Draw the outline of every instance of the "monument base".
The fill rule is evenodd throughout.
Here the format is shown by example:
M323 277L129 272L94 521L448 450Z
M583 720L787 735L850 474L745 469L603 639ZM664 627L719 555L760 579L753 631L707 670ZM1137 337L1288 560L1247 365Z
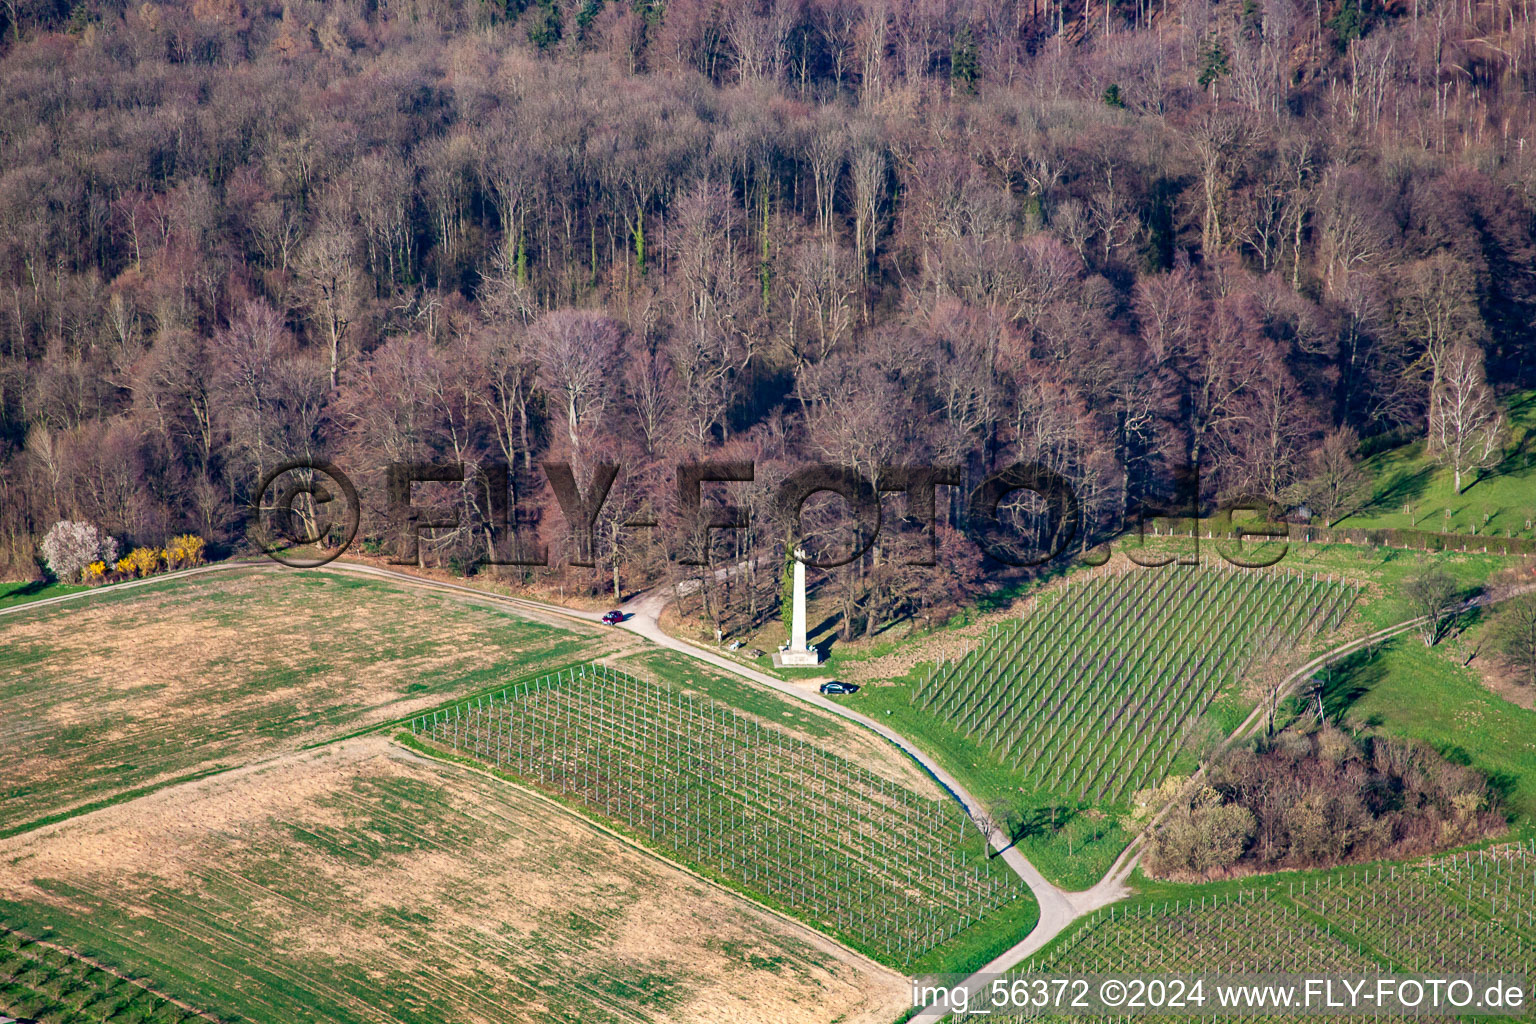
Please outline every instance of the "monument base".
M817 667L821 662L820 652L815 648L804 650L787 650L775 652L772 656L772 660L775 667Z

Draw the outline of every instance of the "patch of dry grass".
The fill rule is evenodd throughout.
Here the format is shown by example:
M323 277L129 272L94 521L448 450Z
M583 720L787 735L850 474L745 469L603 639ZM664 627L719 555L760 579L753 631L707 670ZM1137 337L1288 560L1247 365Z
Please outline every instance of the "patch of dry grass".
M230 766L408 714L457 693L570 661L599 649L598 631L558 628L443 595L324 573L251 571L194 578L22 613L0 621L0 832L67 810L210 768Z
M0 912L9 924L49 931L53 940L132 967L164 990L210 1011L255 1022L468 1021L886 1022L898 1015L907 996L902 978L644 853L532 794L462 766L430 760L376 736L354 739L166 790L29 833L9 845L0 866Z

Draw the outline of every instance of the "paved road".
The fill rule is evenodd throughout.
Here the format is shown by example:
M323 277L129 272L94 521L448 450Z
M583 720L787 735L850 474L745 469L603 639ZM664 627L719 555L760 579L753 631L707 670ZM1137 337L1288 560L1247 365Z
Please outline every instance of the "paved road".
M661 611L671 599L671 589L662 587L642 593L621 606L627 617L620 627L654 643L772 689L868 728L902 750L940 785L981 828L981 803L954 777L910 741L883 723L807 690L664 632L657 623ZM983 833L1005 862L1029 887L1040 908L1039 922L1019 948L1031 944L1035 949L1082 915L1123 897L1127 891L1123 883L1131 865L1118 865L1099 884L1084 892L1069 893L1051 884L995 827ZM553 616L593 623L600 622L601 612L571 609L542 602L496 594L483 589L429 579L382 567L338 560L314 571L344 572L387 579L413 587L459 593L545 620ZM179 577L237 569L296 571L266 563L222 563L0 609L0 615L86 598L94 594L116 592Z
M629 616L621 626L663 647L668 648L811 704L869 729L901 749L939 784L980 828L982 805L959 781L908 739L877 720L807 690L723 656L707 648L670 635L661 629L657 619L671 597L664 588L640 594L619 607ZM983 833L994 848L1002 851L1002 860L1029 886L1040 907L1040 921L1030 935L1046 931L1055 934L1077 917L1126 895L1122 877L1111 875L1090 890L1071 894L1050 883L996 828Z
M1427 616L1420 616L1393 624L1360 638L1343 643L1314 658L1290 674L1280 685L1281 697L1289 696L1319 670L1364 648L1417 628L1426 621ZM984 977L1012 969L1032 955L1062 931L1074 918L1053 929L1048 929L1042 913L1042 922L1021 942L990 962L957 987L975 995L985 988ZM1077 915L1082 916L1127 894L1126 880L1139 861L1145 833L1166 813L1166 808L1128 845L1103 879L1089 893L1102 891L1102 901L1084 901ZM1266 721L1268 711L1262 704L1222 743L1222 750L1253 736ZM1481 594L1459 605L1457 614L1499 602L1536 589L1536 584L1527 584L1495 594ZM930 1006L911 1018L913 1023L932 1024L943 1019L949 1011L938 1006ZM1204 776L1205 766L1201 765L1191 777L1191 783Z
M878 721L813 692L729 659L710 649L670 635L659 628L659 615L673 595L667 587L641 593L621 606L627 617L620 627L664 647L811 704L870 729L898 747L929 774L981 828L980 804L955 778L903 736ZM1008 971L1041 949L1075 920L1129 895L1127 880L1140 858L1140 835L1125 849L1100 882L1088 890L1068 893L1049 882L995 827L985 836L1009 867L1029 886L1041 910L1038 922L1026 937L961 984L968 989L980 990L982 976ZM599 622L602 614L492 593L482 589L429 579L377 566L337 561L317 571L340 571L385 578L411 586L465 594L538 618L561 617L591 623ZM1293 672L1282 685L1283 694L1292 692L1321 668L1366 647L1418 627L1426 618L1421 616L1392 625L1329 650ZM259 568L267 563L223 563L111 586L111 593L176 577L243 568ZM1 609L0 616L87 597L104 591L96 590L61 596ZM1265 720L1266 711L1261 705L1228 738L1224 747L1251 736ZM1463 604L1461 611L1497 602L1536 589L1536 585L1525 585L1493 596L1483 594ZM947 1009L931 1005L912 1018L913 1024L934 1024L947 1016ZM292 571L270 566L271 571Z

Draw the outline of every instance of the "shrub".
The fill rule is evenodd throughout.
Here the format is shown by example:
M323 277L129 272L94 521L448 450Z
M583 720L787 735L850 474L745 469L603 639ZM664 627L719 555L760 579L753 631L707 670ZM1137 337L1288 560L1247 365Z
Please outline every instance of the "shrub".
M1220 793L1210 787L1201 787L1190 800L1181 800L1154 829L1149 846L1149 869L1156 874L1207 876L1231 868L1247 850L1256 833L1256 818L1249 809L1238 804L1224 802Z
M203 538L190 534L184 534L172 538L165 551L165 558L168 568L175 569L194 567L202 564L205 545Z
M1517 672L1517 679L1523 684L1536 684L1536 596L1526 595L1511 603L1498 618L1495 633L1495 638L1501 652Z
M1424 743L1383 735L1353 736L1329 725L1312 731L1288 730L1251 748L1232 750L1209 766L1206 785L1178 799L1150 834L1145 862L1151 874L1177 878L1197 878L1253 871L1319 867L1366 860L1417 856L1499 832L1506 826L1496 790L1473 768L1451 762Z
M117 542L89 523L69 520L62 520L55 523L45 535L41 548L47 568L60 581L82 580L93 562L111 562L117 555Z
M157 548L139 547L130 552L126 560L129 564L130 569L136 576L145 577L151 575L159 566L165 553Z

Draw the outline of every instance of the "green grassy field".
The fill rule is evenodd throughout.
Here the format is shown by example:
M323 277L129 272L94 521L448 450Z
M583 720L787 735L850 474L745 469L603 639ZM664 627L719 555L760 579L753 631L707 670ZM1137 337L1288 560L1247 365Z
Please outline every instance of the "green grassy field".
M0 582L0 608L6 608L48 598L81 592L90 588L84 586L58 583L47 583L35 582Z
M1405 634L1340 665L1328 675L1324 701L1329 713L1358 728L1369 727L1421 739L1453 759L1478 767L1505 796L1513 812L1526 821L1536 820L1536 711L1520 707L1487 689L1474 670L1460 663L1457 652L1467 649L1444 642L1428 649L1415 634Z
M261 766L153 795L10 843L0 869L0 917L8 926L57 942L128 974L153 979L156 988L216 1017L262 1024L336 1024L432 1021L625 1022L709 1019L749 1007L764 1020L890 1019L902 1008L900 979L852 959L813 933L773 918L575 818L548 801L480 772L422 757L378 737L364 737L274 759ZM75 998L68 974L37 988L63 1005ZM134 1020L130 1014L107 1014L94 1019Z
M18 613L0 619L0 801L0 836L56 815L402 716L428 703L580 657L595 648L598 631L560 629L447 597L334 574L252 571L179 579Z
M1514 396L1505 404L1512 434L1503 459L1456 495L1452 471L1426 456L1422 439L1365 459L1362 468L1369 480L1360 509L1334 524L1341 528L1390 528L1531 538L1536 535L1536 417L1536 392L1525 392Z
M28 935L12 932L0 932L0 1008L26 1019L39 1019L54 1024L89 1024L100 1021L137 1021L146 1024L182 1024L203 1019L196 1012L181 1006L147 988Z

